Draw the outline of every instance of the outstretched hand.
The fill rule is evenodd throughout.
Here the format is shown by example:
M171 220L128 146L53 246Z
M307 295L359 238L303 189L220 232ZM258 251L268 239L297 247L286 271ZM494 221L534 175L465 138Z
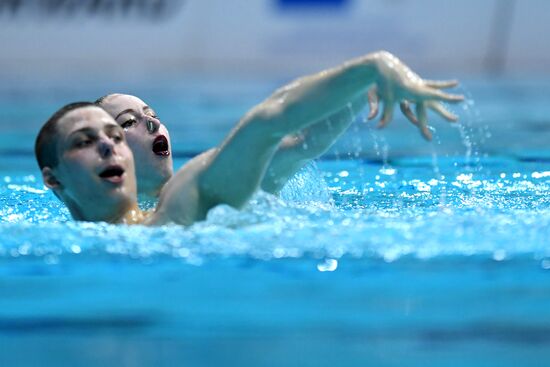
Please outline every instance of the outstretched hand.
M392 118L395 104L399 102L401 111L411 123L418 127L423 137L427 140L432 140L432 134L427 123L427 109L431 109L450 122L456 122L458 117L446 109L441 102L456 103L463 101L464 97L460 95L443 92L442 89L456 87L458 80L440 81L425 80L421 78L396 57L387 52L380 52L377 58L377 65L379 73L379 78L376 83L368 92L370 111L368 117L369 121L377 116L379 109L379 102L383 101L383 112L378 127L381 128L386 126ZM416 116L411 109L411 104L416 104Z

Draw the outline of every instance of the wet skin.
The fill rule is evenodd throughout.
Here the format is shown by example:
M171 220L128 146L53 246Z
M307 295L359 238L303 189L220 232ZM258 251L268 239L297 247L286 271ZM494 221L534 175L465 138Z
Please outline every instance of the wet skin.
M99 220L118 221L136 206L136 186L133 155L125 140L123 129L103 110L97 107L85 107L68 113L59 121L57 131L57 142L56 147L59 163L54 167L45 167L43 171L44 181L67 205L75 219L93 221Z
M139 194L153 197L157 196L163 186L173 174L173 164L170 137L167 129L158 118L154 110L140 99L134 96L122 94L111 94L102 101L101 105L115 120L124 130L127 142L134 155L136 175Z

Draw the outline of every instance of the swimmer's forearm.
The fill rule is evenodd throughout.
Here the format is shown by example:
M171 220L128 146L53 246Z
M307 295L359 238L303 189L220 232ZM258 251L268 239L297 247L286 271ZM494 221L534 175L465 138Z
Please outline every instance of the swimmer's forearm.
M326 119L311 125L304 130L302 145L293 147L302 157L302 159L310 160L318 157L325 153L334 143L347 129L355 119L358 114L367 106L368 102L365 94L354 101L349 103L345 107Z
M293 177L300 169L310 161L324 154L346 130L354 120L357 114L366 107L368 102L366 96L358 99L326 119L311 125L298 134L285 137L269 164L268 169L262 181L261 186L262 190L274 194L279 193L289 179Z
M281 88L266 100L251 111L252 115L273 121L271 128L275 134L285 135L302 129L313 123L320 121L337 112L366 92L370 86L379 79L379 61L383 52L376 52L347 62L335 68L329 69L313 75L301 78Z

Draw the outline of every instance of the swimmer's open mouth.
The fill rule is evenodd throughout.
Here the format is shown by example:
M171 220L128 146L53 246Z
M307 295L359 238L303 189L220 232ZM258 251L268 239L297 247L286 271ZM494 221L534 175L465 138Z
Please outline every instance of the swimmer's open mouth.
M153 141L152 150L156 155L163 156L169 156L170 154L168 142L167 138L163 135L160 135Z
M116 183L118 183L122 181L122 177L124 173L124 169L120 166L116 165L112 165L110 166L109 166L101 172L100 172L99 176L104 179L111 182Z

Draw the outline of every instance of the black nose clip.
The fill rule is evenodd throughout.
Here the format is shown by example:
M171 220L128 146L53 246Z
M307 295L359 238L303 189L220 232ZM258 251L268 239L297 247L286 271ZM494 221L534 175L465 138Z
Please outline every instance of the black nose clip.
M156 129L155 130L155 126L152 120L148 119L146 122L147 131L150 133L154 133Z

